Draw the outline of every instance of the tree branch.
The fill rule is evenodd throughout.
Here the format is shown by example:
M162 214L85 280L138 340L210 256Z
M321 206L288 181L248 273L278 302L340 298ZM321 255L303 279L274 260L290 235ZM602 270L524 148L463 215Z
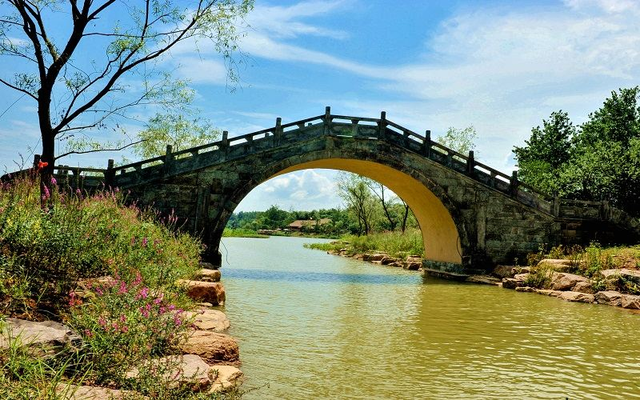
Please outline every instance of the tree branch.
M11 88L20 92L24 93L32 98L37 101L37 97L31 93L26 90L9 83L3 79L1 77L0 79L0 83L1 83Z
M99 152L116 151L121 151L127 148L143 142L143 140L139 140L127 144L123 146L114 148L95 149L91 150L81 151L70 151L57 156L56 155L54 161L72 154L86 154Z

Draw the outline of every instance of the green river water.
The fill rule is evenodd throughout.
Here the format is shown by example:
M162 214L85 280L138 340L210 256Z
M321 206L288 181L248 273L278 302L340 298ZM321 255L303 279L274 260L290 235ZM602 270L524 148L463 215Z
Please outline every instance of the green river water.
M640 315L614 307L572 303L536 294L522 293L491 286L455 283L421 277L420 273L370 264L303 248L303 244L320 240L297 238L272 237L268 239L224 238L223 282L227 292L226 312L232 324L230 332L240 343L242 369L246 376L244 388L261 387L246 395L247 399L421 399L494 398L514 399L533 398L575 399L640 398Z

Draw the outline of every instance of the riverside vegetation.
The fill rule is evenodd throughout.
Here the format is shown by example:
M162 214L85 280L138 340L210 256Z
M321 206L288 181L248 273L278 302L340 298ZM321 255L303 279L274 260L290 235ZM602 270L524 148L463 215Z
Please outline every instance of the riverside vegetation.
M41 196L39 179L34 171L33 176L0 185L0 329L5 333L7 318L14 317L35 321L52 320L64 323L81 337L76 344L38 351L22 342L20 337L8 340L0 348L0 398L29 399L68 398L76 385L92 385L125 390L118 395L124 398L234 398L242 395L235 389L227 393L195 393L190 385L178 384L165 374L177 366L177 358L161 357L180 354L179 345L190 329L193 315L185 311L194 308L194 303L176 282L180 278L192 278L199 270L199 255L203 246L198 240L176 229L174 216L163 219L152 210L126 204L123 194L115 190L104 190L91 195L58 187L54 178L45 185ZM138 373L134 380L128 372L135 368Z

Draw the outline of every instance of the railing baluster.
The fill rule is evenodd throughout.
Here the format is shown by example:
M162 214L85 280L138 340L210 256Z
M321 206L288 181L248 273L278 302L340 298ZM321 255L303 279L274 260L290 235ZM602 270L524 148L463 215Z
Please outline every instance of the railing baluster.
M423 151L424 155L428 158L431 158L431 131L426 129L425 133L425 137L423 143Z
M387 124L386 117L386 112L382 111L378 125L379 129L378 134L378 138L384 138L386 131Z

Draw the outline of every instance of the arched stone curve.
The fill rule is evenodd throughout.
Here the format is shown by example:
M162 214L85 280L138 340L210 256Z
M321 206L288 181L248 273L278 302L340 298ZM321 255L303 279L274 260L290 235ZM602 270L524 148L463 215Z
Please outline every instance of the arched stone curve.
M387 186L402 198L409 205L416 216L422 232L426 258L431 261L461 264L463 259L463 245L467 243L464 225L457 216L457 209L447 197L445 191L418 171L408 168L402 163L394 163L392 157L367 157L376 161L367 161L348 157L332 152L320 152L323 154L309 154L283 159L264 166L254 174L251 180L236 188L229 200L232 207L224 207L228 210L222 218L224 223L219 227L223 228L236 205L258 185L278 175L299 170L320 168L342 170L357 173L375 180Z

